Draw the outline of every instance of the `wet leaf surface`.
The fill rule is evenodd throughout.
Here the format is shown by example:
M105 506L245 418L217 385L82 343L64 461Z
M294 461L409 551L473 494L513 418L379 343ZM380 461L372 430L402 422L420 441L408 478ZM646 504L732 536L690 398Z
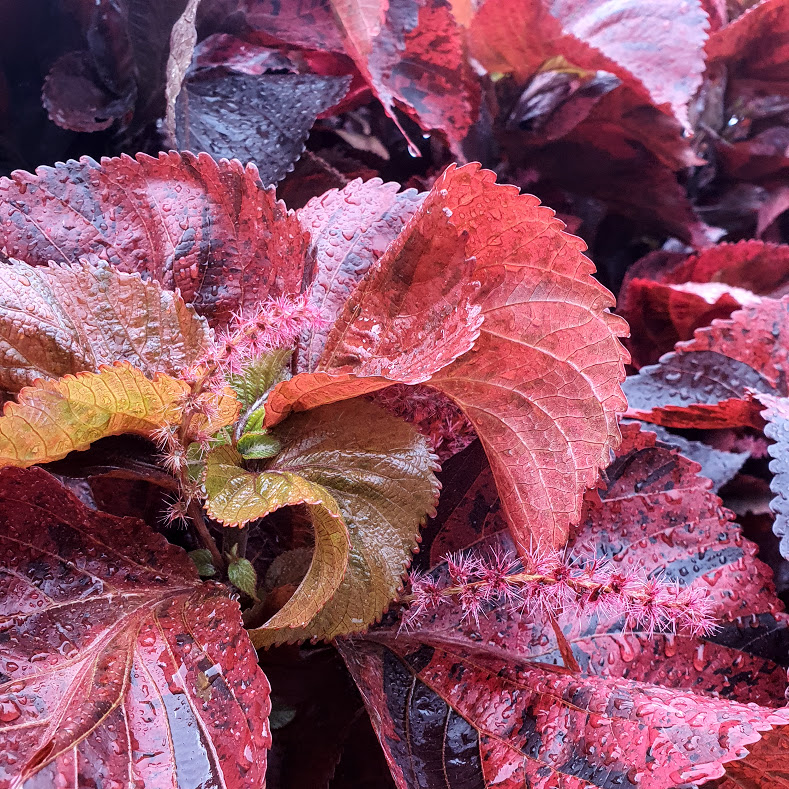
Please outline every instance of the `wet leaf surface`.
M72 264L92 252L125 272L137 273L161 283L166 289L180 289L182 297L215 325L225 324L236 309L256 305L265 298L301 292L307 241L295 217L276 201L273 190L265 190L253 165L244 168L237 162L214 162L209 156L172 153L153 158L145 155L106 159L99 164L88 158L38 169L35 174L20 172L0 182L0 219L7 253L35 266L51 261Z
M623 443L602 487L587 494L584 517L574 538L574 551L585 547L623 569L643 561L646 574L662 574L683 584L695 581L709 588L721 630L705 639L683 634L625 632L619 615L580 617L570 610L558 619L583 673L576 675L564 668L552 626L531 614L495 608L478 623L462 619L461 608L444 605L412 631L398 632L396 621L373 629L367 636L342 639L339 647L361 689L399 788L425 786L443 772L447 786L554 786L565 780L578 787L651 786L672 789L723 775L725 764L748 755L742 746L756 741L764 723L785 724L787 618L775 594L769 569L755 558L756 547L742 536L694 464L634 425L625 425ZM454 525L473 513L490 527L477 539L477 550L514 547L500 519L496 528L496 493L483 473L470 472L466 497L438 514L450 534L457 534ZM447 575L442 563L433 571L439 580Z
M438 496L435 461L424 441L410 425L366 401L357 400L326 406L293 416L273 431L282 444L282 452L267 465L266 472L279 474L290 473L326 489L337 502L350 535L351 546L347 569L338 589L318 614L303 627L275 630L254 629L249 632L257 647L315 637L328 640L342 634L361 630L379 617L394 598L418 541L420 525L432 511Z
M32 267L16 260L0 269L0 384L13 392L39 378L54 378L83 371L97 372L99 365L125 360L151 377L158 372L173 374L195 362L211 343L207 325L188 308L178 294L163 290L156 282L143 282L139 276L120 273L101 260L83 261L73 266Z
M770 506L775 515L773 531L780 539L780 551L784 558L789 558L789 465L787 461L787 453L789 453L789 398L781 398L768 395L760 395L758 399L766 409L761 413L767 421L764 434L774 442L767 450L771 456L770 469L773 474L771 490L774 495Z
M4 592L0 608L3 635L0 662L0 786L51 786L76 787L113 783L154 788L173 786L259 787L264 778L270 735L268 727L269 686L241 624L239 609L220 584L201 584L187 555L138 521L90 511L43 470L4 469L0 474L0 538Z

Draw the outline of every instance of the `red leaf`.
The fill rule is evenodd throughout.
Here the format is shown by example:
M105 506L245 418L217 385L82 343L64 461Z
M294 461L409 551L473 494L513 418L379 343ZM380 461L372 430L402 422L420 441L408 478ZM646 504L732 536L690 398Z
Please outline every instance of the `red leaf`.
M257 305L264 297L298 293L302 286L307 240L295 216L276 201L273 190L264 190L253 164L243 168L238 162L214 161L209 156L172 153L153 158L145 155L104 159L100 165L88 157L50 167L39 167L35 174L19 171L0 181L0 217L7 254L34 265L51 261L72 263L92 252L127 272L138 272L162 283L168 289L180 288L183 297L216 324L225 324L235 309Z
M584 787L676 787L723 775L724 764L747 755L742 746L754 742L765 723L778 726L789 721L784 701L789 623L776 598L769 569L755 557L757 546L745 540L694 464L629 424L604 488L587 494L585 516L575 539L576 550L585 543L599 556L625 568L638 560L649 575L661 572L683 584L694 580L710 591L721 629L706 640L681 634L623 633L621 617L580 617L570 609L559 620L584 673L574 674L553 664L560 656L551 624L495 605L479 624L462 620L459 609L445 604L412 633L397 633L395 626L377 628L363 638L343 640L339 647L360 687L399 787L419 787L419 776L446 773L446 786L554 787L561 785ZM465 497L480 517L491 498L474 482ZM482 540L477 549L512 546L505 530ZM451 520L465 508L463 503L442 514ZM447 570L439 566L432 574L440 583Z
M786 395L785 373L789 352L789 296L779 300L766 298L733 314L730 320L716 320L712 326L697 330L693 340L677 344L674 351L662 357L657 365L642 368L638 375L630 377L623 386L628 400L631 415L669 427L710 428L750 425L760 426L758 410L749 399L748 391Z
M678 5L670 0L658 0L648 3L613 4L604 0L487 0L472 22L470 30L473 54L490 71L514 72L521 81L535 74L544 62L555 56L562 56L574 66L591 71L603 70L616 74L632 87L648 93L655 105L669 104L673 113L683 125L688 125L687 104L700 86L704 69L703 45L706 39L707 17L698 0ZM630 45L635 39L639 42L638 48Z
M315 271L307 303L318 310L324 323L311 329L300 338L297 372L313 372L317 367L328 335L354 288L400 233L408 220L414 215L424 198L411 189L399 194L399 185L375 178L365 182L357 179L342 189L333 189L310 201L297 214L302 227L309 232L315 261Z
M728 318L733 311L754 299L739 289L779 298L789 285L789 246L768 244L758 241L743 241L736 244L722 244L687 257L677 253L655 252L642 259L629 269L619 297L619 311L631 326L630 350L639 366L656 362L662 354L671 350L676 342L692 339L694 330L707 325L717 318Z
M619 384L627 356L617 338L626 331L625 324L606 310L614 304L611 295L592 278L593 264L582 255L583 241L562 232L563 225L531 195L519 195L514 187L496 185L493 174L473 165L448 169L434 186L434 192L446 191L445 203L455 224L468 232L467 253L476 259L475 275L482 281L482 311L484 322L475 349L432 377L430 384L455 400L471 420L489 458L505 512L521 550L535 543L560 546L566 542L570 525L579 519L583 490L595 483L598 469L608 464L609 452L619 441L616 414L624 405Z
M264 780L267 750L270 746L268 684L242 625L238 607L219 584L201 584L187 555L136 520L90 511L43 469L0 471L0 539L4 590L0 610L4 643L0 664L0 787L83 786L114 783L155 789L178 784L258 788Z

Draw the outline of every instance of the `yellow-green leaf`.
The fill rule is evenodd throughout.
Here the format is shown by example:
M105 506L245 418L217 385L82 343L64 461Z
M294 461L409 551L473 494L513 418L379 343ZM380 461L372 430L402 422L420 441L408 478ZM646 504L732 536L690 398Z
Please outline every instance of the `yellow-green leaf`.
M211 343L208 324L176 293L165 290L156 282L142 280L139 275L120 272L104 260L94 259L68 265L31 266L16 260L0 267L0 387L15 391L41 377L56 378L82 371L97 371L100 365L126 360L149 376L159 372L171 374L197 360Z
M267 471L297 475L327 490L338 504L350 534L351 548L347 569L338 590L305 627L290 629L257 628L249 632L256 647L315 637L328 640L340 635L362 630L379 617L396 595L417 543L420 525L432 511L438 495L439 485L434 475L435 461L424 440L410 425L369 402L358 399L325 406L293 416L271 431L282 443L282 451L267 464Z
M245 558L238 558L228 564L228 580L237 588L252 599L257 601L257 577L256 572L251 562Z
M291 598L260 630L264 632L284 628L301 627L310 621L338 588L345 574L349 553L349 535L337 503L327 489L294 473L277 471L251 472L241 467L243 460L240 454L230 446L223 446L209 452L205 459L206 465L204 485L207 497L206 510L210 516L228 526L239 526L268 514L284 506L306 504L310 512L315 534L315 549L309 569Z
M71 451L87 449L90 444L107 436L131 433L148 436L159 426L180 422L182 397L189 391L188 384L162 373L151 379L125 361L111 366L104 366L96 373L85 372L52 381L40 379L32 386L20 390L17 402L7 403L0 418L0 465L25 467L61 459ZM238 403L226 393L217 403L217 414L207 426L213 431L232 421L237 413ZM207 427L205 417L193 419L195 429Z

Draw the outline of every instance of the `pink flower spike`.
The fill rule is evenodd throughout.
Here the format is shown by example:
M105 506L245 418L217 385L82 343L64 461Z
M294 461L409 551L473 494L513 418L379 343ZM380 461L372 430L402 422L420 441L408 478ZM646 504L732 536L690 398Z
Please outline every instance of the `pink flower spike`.
M473 585L466 585L460 593L460 599L464 621L473 621L476 627L479 627L479 617L483 612L485 597L483 589L479 586Z
M468 553L458 551L454 553L448 554L444 557L444 561L446 561L449 574L454 586L463 586L474 580L478 580L481 570L479 559Z
M479 565L480 587L486 600L495 600L504 605L519 605L522 600L520 589L510 576L520 567L520 563L511 552L503 550L497 547L490 552L489 556L480 560Z

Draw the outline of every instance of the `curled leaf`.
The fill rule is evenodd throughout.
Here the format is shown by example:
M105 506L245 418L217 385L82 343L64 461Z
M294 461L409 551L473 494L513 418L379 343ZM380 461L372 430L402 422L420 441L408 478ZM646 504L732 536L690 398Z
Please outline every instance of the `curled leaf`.
M396 594L419 538L419 525L433 509L438 493L434 459L421 436L408 424L363 399L325 406L292 416L272 431L281 442L282 450L267 466L268 473L297 475L327 490L338 504L350 536L351 546L347 569L340 585L319 613L303 627L292 630L251 630L251 637L258 647L310 638L332 639L340 634L362 630L381 615Z

